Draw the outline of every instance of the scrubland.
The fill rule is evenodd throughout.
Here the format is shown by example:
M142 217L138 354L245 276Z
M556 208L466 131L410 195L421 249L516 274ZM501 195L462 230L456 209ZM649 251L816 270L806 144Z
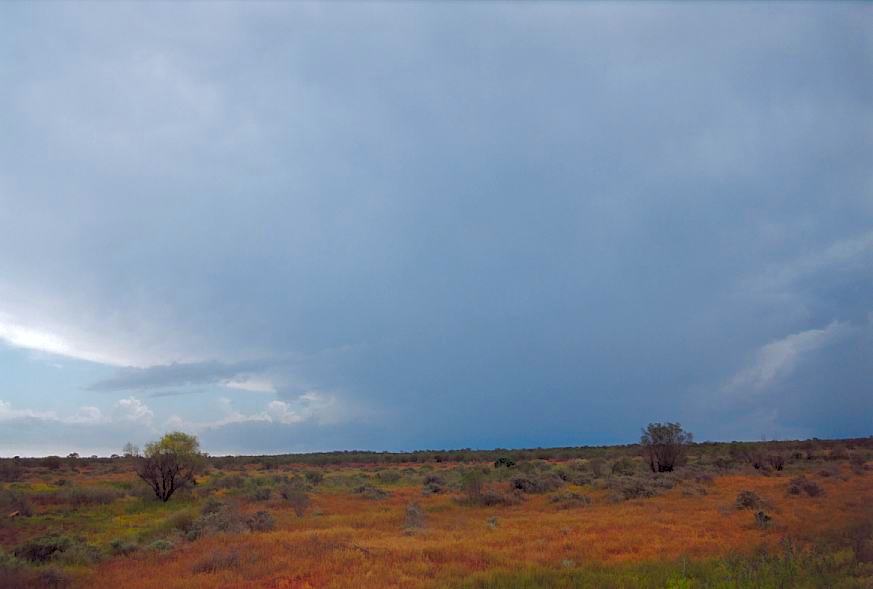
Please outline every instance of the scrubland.
M211 458L194 485L179 491L166 503L157 500L134 472L131 459L4 459L0 469L0 587L179 588L234 587L293 588L369 588L712 587L873 587L873 438L859 440L692 445L684 465L672 472L652 474L635 446L515 451L390 454L349 453L272 457Z

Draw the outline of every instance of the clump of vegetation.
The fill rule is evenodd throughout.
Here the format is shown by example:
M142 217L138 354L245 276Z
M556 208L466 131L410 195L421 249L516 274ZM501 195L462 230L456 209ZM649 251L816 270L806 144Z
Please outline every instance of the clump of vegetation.
M600 458L596 458L591 460L589 464L592 474L595 478L599 478L603 476L606 464L604 460Z
M772 454L767 457L768 465L774 470L779 471L783 471L785 464L785 457L781 454Z
M219 533L239 533L245 531L248 527L237 509L233 506L217 502L208 502L204 509L201 516L194 520L186 534L186 538L192 541L204 536Z
M388 484L393 484L399 482L402 477L398 471L394 470L384 470L376 473L376 477L380 482Z
M628 476L632 475L637 471L635 461L627 457L622 457L613 462L610 468L611 474Z
M839 468L835 466L828 466L818 471L818 476L825 478L838 477L840 473Z
M649 476L623 476L611 477L607 483L607 488L612 492L610 499L615 502L654 497L674 487L676 481L672 476L664 474L657 474Z
M0 482L14 482L20 480L24 474L24 469L13 459L0 459Z
M425 525L425 514L422 508L416 502L410 502L406 507L405 511L404 526L407 530L411 530L423 528Z
M166 552L172 550L175 544L171 541L166 539L158 539L149 544L148 548L153 551L162 552Z
M85 506L108 504L123 497L124 493L117 489L109 487L99 487L95 486L83 487L77 486L73 487L67 486L57 494L59 500L72 506L77 508Z
M371 485L362 485L355 488L353 492L357 495L372 500L379 500L387 498L390 494L389 492Z
M316 486L322 483L324 479L324 475L321 471L313 470L309 470L304 473L305 478L308 483L314 486Z
M23 493L14 489L9 488L5 489L0 489L0 517L30 517L33 513L32 505L28 497Z
M444 479L437 475L430 474L424 477L423 483L422 494L425 495L440 494L444 492L446 483Z
M43 563L47 562L57 555L71 548L77 542L70 537L54 534L35 538L15 548L14 555L16 558L36 563Z
M512 468L516 466L516 462L510 458L501 455L498 459L494 461L494 468Z
M552 504L557 506L560 509L567 509L584 507L590 504L591 500L588 496L574 492L563 492L552 496L549 499Z
M192 572L196 574L204 574L215 573L224 570L238 568L241 564L241 558L238 549L220 550L213 550L210 554L198 561L192 567Z
M814 481L810 480L803 476L799 476L790 481L788 487L788 493L792 495L798 495L805 494L811 497L817 497L824 494L824 489L819 484Z
M120 555L127 556L139 550L137 544L117 537L116 539L112 540L109 545L111 553L115 555Z
M513 489L523 493L536 494L544 493L552 491L562 486L564 482L559 476L552 474L537 476L519 476L513 477L510 481L510 487Z
M275 519L269 512L263 511L259 511L247 518L246 523L251 532L265 532L272 531L275 527Z
M254 501L268 501L272 495L272 490L268 487L262 487L257 487L251 491L246 495L249 500Z
M688 447L693 441L692 434L683 430L679 423L650 423L643 432L641 438L641 445L652 472L670 472L683 463Z
M772 517L767 514L763 511L758 511L755 515L755 521L757 526L761 529L766 529L770 527L772 523Z
M736 496L735 504L737 509L759 509L765 506L765 502L754 492L749 490L743 490Z
M309 507L311 502L307 488L301 481L295 480L281 487L279 492L281 496L293 509L297 517L303 517Z

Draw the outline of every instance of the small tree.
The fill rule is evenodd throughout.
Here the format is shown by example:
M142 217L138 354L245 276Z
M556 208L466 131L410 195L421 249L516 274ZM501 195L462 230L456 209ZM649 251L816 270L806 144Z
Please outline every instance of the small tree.
M137 475L149 485L157 497L166 503L175 491L195 482L195 475L201 468L204 462L197 437L180 432L173 432L165 435L158 441L147 444L142 457L137 457L136 466Z
M688 444L692 443L693 437L691 433L684 431L679 423L650 423L642 433L641 444L652 472L670 472L683 461Z
M139 456L140 451L138 447L131 442L128 442L124 445L122 454L126 457L134 457Z

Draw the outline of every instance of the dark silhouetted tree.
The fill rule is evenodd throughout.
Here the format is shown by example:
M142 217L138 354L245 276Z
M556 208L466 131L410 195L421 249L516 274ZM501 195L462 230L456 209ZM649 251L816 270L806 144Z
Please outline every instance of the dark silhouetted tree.
M652 472L669 472L682 463L688 445L692 443L693 437L691 433L684 431L679 423L650 423L642 433L641 442L645 456L648 460Z

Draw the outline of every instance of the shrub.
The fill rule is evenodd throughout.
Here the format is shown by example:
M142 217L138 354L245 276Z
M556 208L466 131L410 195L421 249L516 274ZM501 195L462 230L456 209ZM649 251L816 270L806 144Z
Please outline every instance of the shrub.
M21 492L13 489L0 489L0 517L19 516L28 517L33 514L32 506L27 496Z
M390 493L379 488L369 485L362 485L354 489L354 493L370 500L380 500L390 496Z
M419 529L424 527L425 523L425 513L417 503L412 502L406 505L404 527L407 529Z
M711 475L703 473L704 474L699 474L694 477L695 482L699 484L706 485L714 485L714 479Z
M20 480L24 473L24 469L12 459L0 459L0 482L14 482Z
M749 490L743 490L737 495L735 503L737 509L759 509L765 505L762 499L755 493Z
M481 498L484 486L483 477L482 472L474 469L462 474L461 481L461 488L467 500L472 503L478 503Z
M57 589L70 586L72 583L72 579L66 572L56 567L50 566L44 568L38 573L37 578L41 586Z
M785 458L780 454L773 454L768 456L767 460L771 468L778 471L782 471L784 467L785 463Z
M506 506L517 505L523 501L523 497L521 493L517 492L500 492L493 489L487 489L482 492L475 503L484 506Z
M15 548L14 554L17 558L36 563L43 563L47 562L57 553L63 552L72 546L73 540L67 537L53 534L53 535L44 536L33 539Z
M324 475L321 471L311 470L304 473L307 482L312 485L319 485L324 479Z
M263 532L272 531L275 527L275 519L269 512L263 511L259 511L248 518L246 522L249 529L253 532Z
M756 524L759 528L764 529L769 528L772 523L772 517L767 514L763 511L758 511L755 515Z
M693 441L692 434L683 430L679 423L650 423L642 433L641 444L652 472L671 472L684 461L687 448Z
M594 478L599 478L603 476L603 472L605 467L605 460L598 458L596 458L590 461L590 467Z
M611 474L616 475L633 475L636 470L636 465L633 460L627 457L622 457L611 464Z
M110 550L113 555L122 555L127 556L137 551L138 547L135 543L130 542L120 538L116 538L109 543Z
M582 507L589 505L592 502L588 496L572 492L563 492L550 497L549 501L560 509L566 509Z
M508 468L512 468L516 466L515 461L507 457L499 457L494 463L494 468L502 468L500 467Z
M108 487L66 487L58 493L58 497L64 502L78 508L79 507L93 505L108 504L124 496L124 493L120 490Z
M510 487L523 493L530 493L534 494L552 491L562 486L564 482L559 476L552 474L548 474L537 477L525 476L513 477L510 481Z
M270 488L264 487L258 487L248 493L247 497L253 501L267 501L271 498L272 492Z
M816 497L824 494L824 489L817 483L802 476L793 479L789 482L788 489L789 494L794 495L800 495L804 493L811 497Z
M646 476L625 476L611 477L606 486L613 492L610 497L612 501L622 501L652 497L658 495L663 491L671 489L675 486L675 478L669 475L661 474Z
M27 586L29 581L32 576L32 572L23 561L0 550L0 588L17 588Z
M95 564L101 560L102 555L99 549L95 546L86 543L77 539L72 542L69 547L62 551L58 552L52 557L52 561L61 564L71 566L90 566Z
M181 510L170 515L165 521L165 526L181 531L183 534L187 534L193 527L196 518L193 512L189 510Z
M394 470L388 470L384 471L381 471L376 474L376 477L380 482L390 484L397 483L401 478L401 474Z
M173 542L166 539L158 539L151 543L148 547L151 550L161 552L165 552L171 550L174 546Z
M203 514L194 521L191 527L186 534L187 540L195 540L205 535L209 535L217 533L238 533L246 530L247 527L237 509L231 506L220 503L218 509L209 504L204 510Z
M299 481L293 481L280 489L280 494L285 501L292 507L297 517L303 517L310 504L310 499L305 486Z
M63 462L61 458L57 456L49 456L42 459L41 462L42 466L51 470L56 470L60 469L63 464Z
M239 567L241 562L239 551L234 548L229 550L216 550L194 564L191 571L196 574L207 573L214 573L223 570Z
M439 476L431 474L426 476L423 480L423 485L422 494L426 495L443 493L445 490L445 480Z
M828 457L829 460L845 460L849 459L849 452L845 446L834 446L830 451Z
M817 474L821 477L826 478L835 477L839 475L840 473L838 468L833 466L832 466L821 469Z

